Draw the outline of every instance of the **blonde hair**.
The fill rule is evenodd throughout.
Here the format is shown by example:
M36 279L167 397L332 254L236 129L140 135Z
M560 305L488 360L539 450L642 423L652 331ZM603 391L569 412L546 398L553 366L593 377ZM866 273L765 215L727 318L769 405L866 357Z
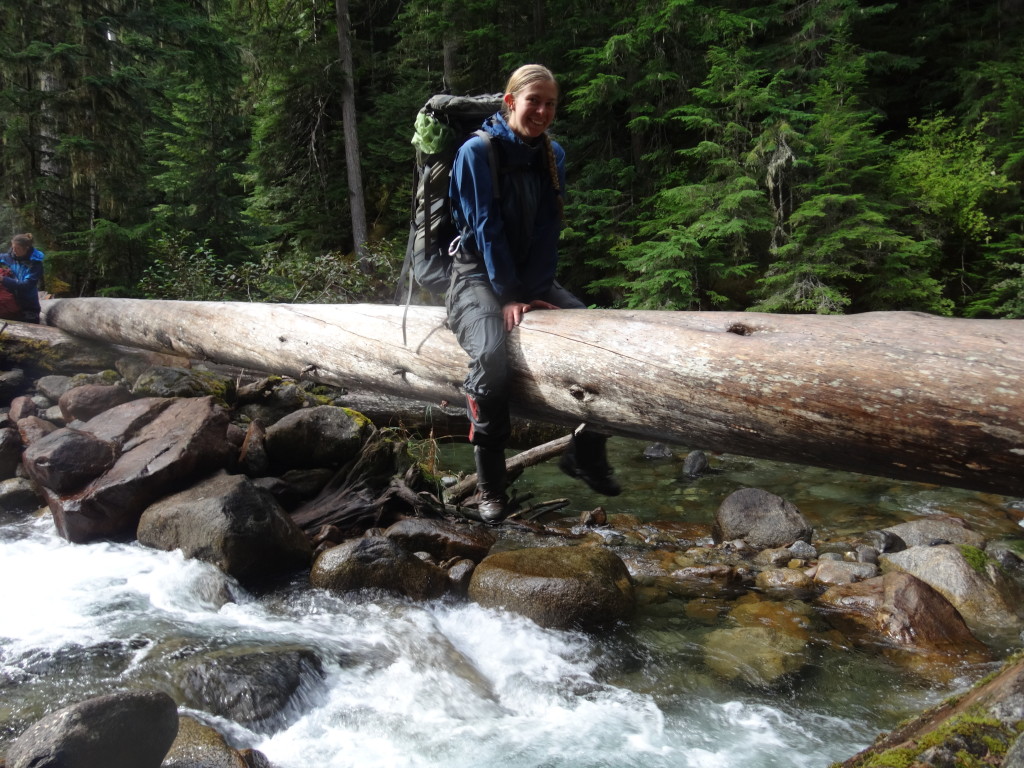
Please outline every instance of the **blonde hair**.
M514 96L530 85L537 82L552 82L558 90L558 83L553 73L545 66L538 64L526 64L515 70L510 77L505 88L505 93ZM560 182L557 165L550 136L546 131L543 135L547 155L549 175L558 203L560 217L564 219L564 202L562 198ZM503 100L501 109L503 115L507 120L510 115L510 108Z

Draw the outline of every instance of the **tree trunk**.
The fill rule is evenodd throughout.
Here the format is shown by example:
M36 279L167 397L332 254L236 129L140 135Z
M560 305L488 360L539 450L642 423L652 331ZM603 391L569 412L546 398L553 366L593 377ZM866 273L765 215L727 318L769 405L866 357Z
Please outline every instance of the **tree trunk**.
M371 270L367 249L367 231L364 196L361 174L360 155L354 89L354 68L350 37L350 24L348 0L335 0L336 20L341 66L342 115L345 140L346 165L354 250L361 270L366 274Z
M1024 494L1024 320L955 320L904 311L838 316L602 310L559 310L530 312L508 341L513 409L520 416L573 426L583 422L610 433L706 449L1014 495ZM444 323L443 308L409 307L407 345L402 344L402 307L371 305L276 305L100 299L63 299L46 302L47 320L71 334L363 389L376 390L433 403L458 401L467 358Z

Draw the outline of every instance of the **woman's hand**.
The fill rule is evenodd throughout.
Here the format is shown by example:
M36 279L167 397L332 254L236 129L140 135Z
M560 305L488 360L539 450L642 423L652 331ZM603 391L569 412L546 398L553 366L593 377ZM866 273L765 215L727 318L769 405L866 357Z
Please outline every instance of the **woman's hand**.
M503 313L504 325L506 332L509 332L521 323L523 315L527 312L536 309L560 309L556 305L540 300L535 300L529 303L519 302L509 302L503 306Z

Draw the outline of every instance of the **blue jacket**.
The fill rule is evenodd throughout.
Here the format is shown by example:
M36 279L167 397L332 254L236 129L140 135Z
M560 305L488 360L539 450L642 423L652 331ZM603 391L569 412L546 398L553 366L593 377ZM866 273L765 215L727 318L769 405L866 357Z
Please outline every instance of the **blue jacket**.
M38 293L43 274L43 266L44 254L35 248L27 259L21 260L17 259L12 252L0 254L0 263L8 268L11 272L10 276L2 278L2 285L12 293L21 310L38 312L40 308Z
M463 238L463 246L483 259L483 268L475 276L486 277L500 302L527 301L544 296L553 285L558 257L558 240L561 228L560 211L548 168L547 152L543 140L532 147L515 135L501 114L497 113L484 122L483 129L491 135L499 167L500 200L495 200L487 141L476 135L461 146L454 162L450 186L453 214ZM565 189L564 149L552 141L561 190Z

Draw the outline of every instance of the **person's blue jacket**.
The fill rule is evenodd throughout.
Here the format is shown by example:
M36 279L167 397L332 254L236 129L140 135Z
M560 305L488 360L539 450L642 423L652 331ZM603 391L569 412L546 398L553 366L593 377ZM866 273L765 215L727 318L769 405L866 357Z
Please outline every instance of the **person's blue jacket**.
M500 200L495 200L487 140L475 135L460 147L453 166L450 190L454 217L463 237L463 247L482 258L491 287L502 304L512 301L528 302L544 295L554 282L558 256L558 240L561 228L561 211L550 175L545 141L529 145L516 136L499 112L484 122L483 129L491 135L499 167ZM556 142L552 142L561 191L565 189L564 150Z
M0 254L0 262L10 270L11 275L2 278L2 285L13 294L18 305L23 312L39 313L40 307L38 293L43 274L44 253L34 248L28 258L23 260L16 258L12 252Z

